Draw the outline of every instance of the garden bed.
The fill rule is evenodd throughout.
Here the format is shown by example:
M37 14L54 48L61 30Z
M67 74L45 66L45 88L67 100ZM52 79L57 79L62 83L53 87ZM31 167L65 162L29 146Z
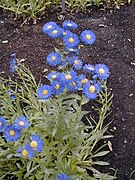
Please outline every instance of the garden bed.
M80 52L80 56L85 63L89 63L94 65L97 63L104 63L109 67L111 74L108 81L108 86L110 90L114 94L112 110L112 122L110 126L110 133L115 136L111 140L113 150L110 154L106 156L106 160L110 163L110 168L106 171L115 173L111 170L113 169L117 170L117 180L135 180L135 124L134 118L135 106L135 41L135 9L132 5L131 7L123 7L119 10L111 12L102 10L98 11L92 11L86 15L69 13L64 16L59 13L51 12L40 20L38 20L36 25L31 24L25 24L21 27L22 21L20 20L15 21L12 16L4 12L0 11L0 72L2 76L6 77L10 75L9 68L9 63L10 55L15 52L17 53L17 58L21 60L32 72L35 76L37 80L41 79L44 84L46 81L45 76L48 72L50 68L45 61L45 57L52 51L54 46L57 46L54 40L52 40L42 32L42 28L43 24L52 20L61 25L64 19L73 19L78 25L78 33L85 29L91 29L97 34L97 40L94 45L82 48Z

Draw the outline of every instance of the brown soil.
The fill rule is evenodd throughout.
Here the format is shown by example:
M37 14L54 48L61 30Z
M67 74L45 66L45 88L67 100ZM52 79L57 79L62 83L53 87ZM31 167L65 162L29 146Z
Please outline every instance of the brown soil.
M74 20L79 24L78 33L85 29L92 29L97 35L97 40L93 46L82 48L79 56L85 61L83 62L95 65L97 63L103 63L107 64L111 71L111 75L108 81L108 86L114 95L113 102L113 121L111 125L111 130L114 137L111 141L114 150L105 158L111 163L109 171L113 168L117 170L117 180L135 180L135 120L134 116L135 108L135 9L132 5L131 7L123 7L119 10L115 11L112 13L101 10L99 12L93 11L86 15L76 14L72 14L70 13L65 16L65 19L70 19ZM17 58L24 62L25 65L30 68L38 81L41 77L43 83L45 83L45 75L50 67L45 63L45 58L49 52L53 50L53 47L57 45L54 40L52 40L42 33L42 28L43 24L51 20L56 21L59 25L64 21L60 19L63 17L58 13L51 12L40 20L37 21L37 25L28 24L21 27L22 20L15 21L12 16L7 13L0 11L0 71L1 75L6 77L9 73L9 57L13 52L17 52Z

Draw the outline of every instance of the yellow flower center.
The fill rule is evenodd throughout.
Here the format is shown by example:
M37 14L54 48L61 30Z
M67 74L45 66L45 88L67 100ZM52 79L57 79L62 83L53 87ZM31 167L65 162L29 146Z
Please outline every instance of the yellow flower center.
M25 149L22 151L22 155L26 157L28 155L28 151Z
M60 86L58 83L55 87L56 91L57 90L61 87Z
M88 40L92 39L91 38L91 37L88 33L86 36L87 41Z
M63 35L67 35L67 33L65 32L63 32Z
M74 87L77 85L75 84L77 83L73 82L72 81L71 86L75 86Z
M102 68L100 68L99 71L100 74L104 74L105 72L106 71Z
M43 95L47 95L48 94L48 90L44 90L43 93Z
M38 145L36 141L32 141L30 144L30 145L32 148L36 148L37 146Z
M73 38L69 38L69 42L72 43L74 42L74 39Z
M53 55L51 59L54 61L56 60L56 57L54 56Z
M86 78L82 79L81 82L82 84L86 84L88 81L88 79Z
M0 122L0 127L2 124L2 122Z
M24 122L22 121L20 121L19 124L20 126L24 126Z
M66 24L70 27L73 25L70 23Z
M52 29L52 26L50 25L46 28L48 29Z
M14 130L10 130L9 134L12 136L16 135L15 134L15 131Z
M76 60L75 59L74 64L78 65L78 61Z
M53 34L57 34L58 32L58 30L53 30Z
M90 94L91 93L94 93L95 92L95 88L92 84L89 89Z
M55 79L57 76L56 75L52 75L52 79Z
M64 77L68 80L69 80L73 77L71 75L67 75Z

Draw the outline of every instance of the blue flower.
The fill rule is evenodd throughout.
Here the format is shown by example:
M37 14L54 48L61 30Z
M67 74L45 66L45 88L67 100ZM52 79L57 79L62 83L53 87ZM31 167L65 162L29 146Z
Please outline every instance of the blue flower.
M53 31L51 30L54 29L58 26L57 25L56 23L51 21L52 22L49 22L43 25L42 29L43 33L48 34L49 31Z
M70 20L65 20L62 25L62 27L66 29L71 29L69 28L73 29L76 29L78 27L77 23L74 22Z
M65 88L65 84L62 82L58 80L55 80L51 82L51 84L54 89L54 94L57 95L61 94L64 90Z
M69 180L69 178L66 174L62 173L59 173L58 175L57 173L56 180Z
M80 74L79 76L79 80L81 83L83 85L87 83L89 81L85 74Z
M88 72L89 73L93 73L94 71L94 66L89 64L85 64L83 67L83 70L87 73Z
M82 86L82 84L78 81L72 81L68 83L67 82L66 87L69 91L74 92L78 91Z
M80 42L77 34L73 33L71 33L67 34L64 38L63 36L63 42L67 49L70 48L72 48L78 46L79 42Z
M14 57L16 56L16 53L14 53L9 56Z
M61 37L62 35L62 29L58 26L54 27L51 31L48 31L48 36L55 39Z
M75 47L71 48L69 48L67 49L70 55L78 55L79 53L79 49Z
M61 29L62 37L62 38L69 34L70 32L71 34L71 31L66 29L61 28L63 29Z
M16 156L21 156L26 158L27 157L31 159L34 157L34 152L30 145L28 144L24 145L26 146L21 146L18 150L17 148L17 152Z
M94 83L94 81L89 81L88 83L84 84L83 88L83 92L88 99L95 99L97 96L99 91L100 93L101 89L101 88L99 83Z
M82 61L78 59L78 56L72 56L70 59L70 64L72 64L74 69L79 70L82 68L82 63L83 65Z
M11 124L7 126L6 126L4 130L4 136L7 141L15 142L16 141L20 138L21 135L21 131L18 129L12 124Z
M55 71L53 71L47 75L47 77L50 81L51 80L59 79L60 73Z
M107 79L110 75L110 73L108 67L104 64L99 64L95 65L95 72L98 78L102 80L103 78L103 80Z
M8 94L9 94L11 100L13 101L17 98L16 97L12 92L11 90L8 90Z
M53 87L52 87L48 85L44 85L40 86L37 92L38 95L41 100L45 100L50 98L52 96L53 92Z
M15 118L14 122L14 126L18 129L24 129L29 127L30 123L28 119L24 116L17 116L19 117Z
M5 128L6 124L6 119L4 117L0 116L0 132Z
M81 41L86 45L92 45L96 40L96 35L93 31L89 30L85 30L81 33L80 37Z
M31 140L30 145L32 149L38 152L41 152L44 146L44 142L39 135L33 134L35 135L31 135L30 138Z
M62 58L60 54L60 53L57 52L53 52L48 55L46 60L49 65L54 66L58 65L62 62Z
M10 61L10 73L14 73L16 70L18 66L17 62L15 58L12 58Z
M77 77L77 73L75 71L71 70L70 71L66 73L62 73L61 75L61 79L64 83L68 83L74 81Z

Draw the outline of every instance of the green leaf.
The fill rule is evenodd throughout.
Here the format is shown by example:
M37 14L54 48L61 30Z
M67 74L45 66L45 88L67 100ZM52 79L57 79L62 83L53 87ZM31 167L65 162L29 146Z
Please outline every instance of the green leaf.
M96 154L95 154L91 157L97 157L104 156L110 152L111 151L103 151L101 152L100 152Z
M104 161L96 161L94 162L93 163L93 164L100 165L100 166L104 166L109 165L109 163Z

